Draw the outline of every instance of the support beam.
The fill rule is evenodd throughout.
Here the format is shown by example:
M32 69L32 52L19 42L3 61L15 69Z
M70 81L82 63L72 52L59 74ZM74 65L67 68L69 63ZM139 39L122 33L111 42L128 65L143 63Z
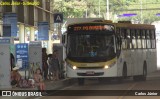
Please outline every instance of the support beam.
M3 30L2 21L0 19L0 38L3 34Z
M52 40L51 39L52 33L53 32L49 31L49 38L48 42L47 46L48 44L47 50L48 54L51 54L52 52Z

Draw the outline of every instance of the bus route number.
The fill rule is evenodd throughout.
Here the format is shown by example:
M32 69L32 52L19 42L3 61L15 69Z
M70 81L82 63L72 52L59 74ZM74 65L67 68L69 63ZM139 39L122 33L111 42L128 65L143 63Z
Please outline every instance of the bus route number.
M74 31L80 31L81 29L81 27L79 26L75 27L74 26Z

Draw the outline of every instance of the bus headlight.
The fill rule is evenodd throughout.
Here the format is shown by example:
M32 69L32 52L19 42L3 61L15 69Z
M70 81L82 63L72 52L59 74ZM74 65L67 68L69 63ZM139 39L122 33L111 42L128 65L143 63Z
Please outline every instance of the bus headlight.
M104 69L108 69L109 67L110 66L106 65L105 64Z
M107 69L115 65L115 62L113 62L113 63L109 65L105 65L104 68L105 69Z
M73 65L72 65L69 63L67 63L67 67L68 66L74 70L78 69L77 68L77 66Z
M76 69L78 68L75 66L73 66L74 71Z

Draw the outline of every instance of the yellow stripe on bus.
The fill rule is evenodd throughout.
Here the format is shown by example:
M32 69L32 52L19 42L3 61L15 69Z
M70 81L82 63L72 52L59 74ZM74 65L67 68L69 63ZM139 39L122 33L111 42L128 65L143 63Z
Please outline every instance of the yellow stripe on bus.
M117 58L114 58L105 62L99 62L91 63L77 62L72 61L68 59L66 60L68 64L69 63L71 66L84 67L101 67L106 65L110 65L116 62Z

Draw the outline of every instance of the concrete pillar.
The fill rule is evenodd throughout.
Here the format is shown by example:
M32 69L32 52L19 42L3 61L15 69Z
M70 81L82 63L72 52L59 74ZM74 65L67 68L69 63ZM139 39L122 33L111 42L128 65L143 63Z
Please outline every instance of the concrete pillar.
M35 31L34 27L30 27L30 41L35 41Z
M19 42L21 43L25 43L25 35L24 24L20 24L19 27Z
M3 32L2 24L3 24L1 20L0 21L0 36L4 35L3 34L2 32Z
M48 45L47 49L49 55L50 54L52 53L52 40L51 39L52 33L53 32L49 31L49 36Z
M62 42L62 35L61 28L62 26L60 22L58 25L58 33L60 41L61 44Z

